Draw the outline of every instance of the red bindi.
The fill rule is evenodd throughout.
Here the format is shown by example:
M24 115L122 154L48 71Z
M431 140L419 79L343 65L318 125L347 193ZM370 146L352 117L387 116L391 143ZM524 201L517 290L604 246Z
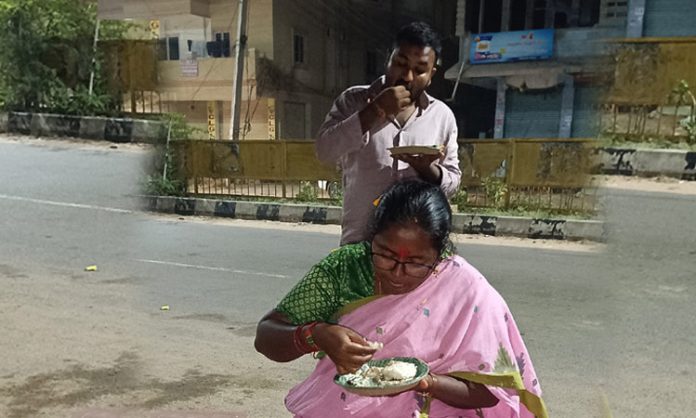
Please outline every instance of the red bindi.
M403 247L399 247L397 250L397 253L400 259L404 259L409 256L410 253L408 249Z

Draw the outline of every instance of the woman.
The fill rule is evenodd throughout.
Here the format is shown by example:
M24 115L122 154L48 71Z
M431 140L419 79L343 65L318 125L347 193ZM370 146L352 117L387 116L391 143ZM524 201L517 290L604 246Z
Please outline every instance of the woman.
M373 223L371 241L341 247L319 262L258 325L255 346L258 351L275 361L290 361L308 353L322 352L326 354L309 377L291 390L286 399L286 407L297 417L520 417L547 416L531 361L512 316L504 301L476 269L459 256L453 255L449 236L451 213L447 199L437 186L417 181L406 181L394 185L380 198ZM335 374L352 373L369 360L396 356L417 357L429 365L430 373L416 388L391 397L363 397L346 392L332 382ZM373 342L383 343L380 350Z

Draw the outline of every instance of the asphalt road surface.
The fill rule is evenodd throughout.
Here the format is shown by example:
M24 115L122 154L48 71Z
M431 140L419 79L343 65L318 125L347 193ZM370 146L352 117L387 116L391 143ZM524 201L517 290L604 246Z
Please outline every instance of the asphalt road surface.
M252 350L255 325L304 272L338 243L337 227L176 217L140 212L136 197L148 153L141 147L77 141L48 141L0 136L0 417L286 417L282 399L289 388L312 370L311 358L285 364L274 364ZM696 306L694 285L696 266L696 199L694 195L611 189L605 190L604 211L610 232L607 247L511 239L458 237L459 252L483 272L509 303L530 351L552 417L692 417L696 410ZM95 264L98 271L84 271Z

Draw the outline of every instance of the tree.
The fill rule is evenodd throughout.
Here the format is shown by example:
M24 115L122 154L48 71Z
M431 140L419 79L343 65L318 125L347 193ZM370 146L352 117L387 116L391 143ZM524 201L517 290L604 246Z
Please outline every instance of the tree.
M0 0L0 38L5 41L0 49L0 106L8 110L38 111L45 110L63 113L108 113L118 103L118 98L108 96L100 84L99 57L94 56L93 45L96 20L96 2L85 0ZM126 26L117 22L108 22L101 31L109 36L118 36L126 30ZM87 88L93 64L98 73L93 96L88 94Z

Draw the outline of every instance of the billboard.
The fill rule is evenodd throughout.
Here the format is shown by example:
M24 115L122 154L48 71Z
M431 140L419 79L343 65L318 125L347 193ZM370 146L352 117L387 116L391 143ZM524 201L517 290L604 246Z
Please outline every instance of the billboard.
M471 64L496 63L549 59L553 56L554 34L554 29L540 29L534 30L492 33L472 34L469 60Z

